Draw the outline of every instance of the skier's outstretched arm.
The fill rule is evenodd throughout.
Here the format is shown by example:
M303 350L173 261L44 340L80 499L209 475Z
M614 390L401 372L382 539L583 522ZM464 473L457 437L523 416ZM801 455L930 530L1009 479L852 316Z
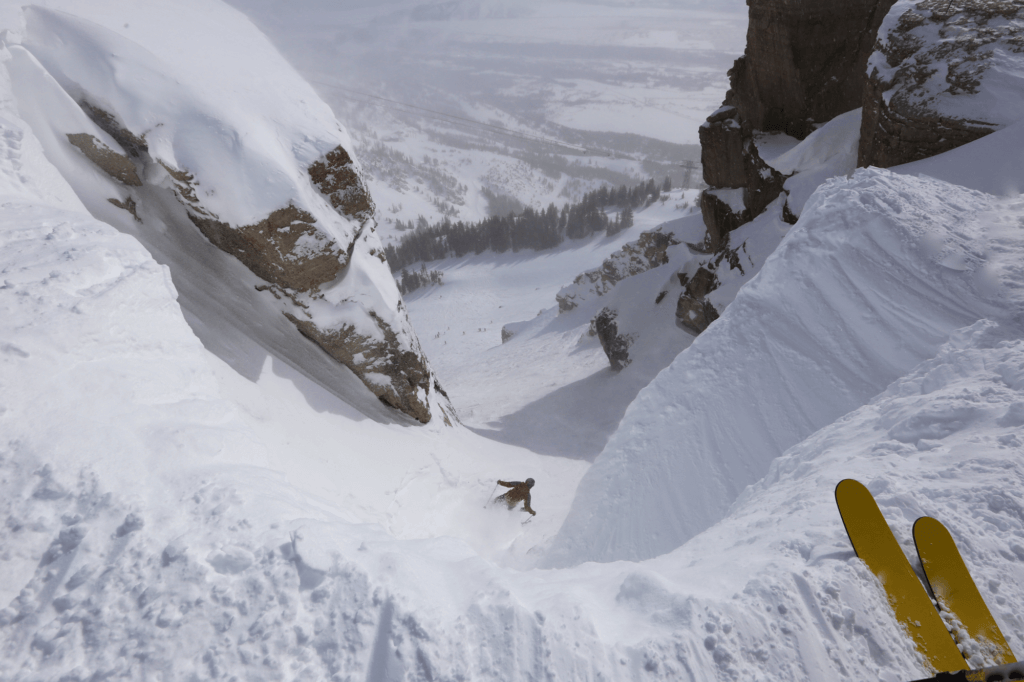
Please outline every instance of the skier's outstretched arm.
M498 479L497 484L505 487L510 488L514 487L514 483L507 482L505 481L499 480Z

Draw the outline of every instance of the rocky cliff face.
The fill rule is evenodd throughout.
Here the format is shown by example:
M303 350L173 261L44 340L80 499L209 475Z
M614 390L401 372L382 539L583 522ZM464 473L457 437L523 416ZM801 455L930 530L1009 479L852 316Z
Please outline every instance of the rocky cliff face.
M638 239L628 243L605 260L600 267L584 272L577 276L572 284L562 289L556 296L560 315L573 311L583 304L595 305L597 297L606 297L622 281L633 278L669 263L673 253L679 258L680 241L671 230L656 229L642 233ZM620 371L631 363L630 349L641 334L640 325L636 325L629 314L620 321L618 307L622 302L614 300L603 306L591 320L588 335L597 337L613 370ZM514 331L506 327L502 330L503 342L513 337ZM663 293L658 303L665 297Z
M859 106L863 90L865 65L874 45L876 32L894 0L749 0L749 24L745 54L737 60L729 74L731 88L725 103L737 107L741 121L754 130L778 131L802 140L816 125Z
M427 424L432 418L428 395L435 387L442 402L448 403L438 381L434 379L417 344L411 345L396 332L413 335L407 316L399 309L398 319L389 321L374 308L364 310L375 330L360 333L355 323L325 324L310 313L309 300L324 301L320 288L331 284L351 262L354 249L361 243L366 244L374 231L373 202L348 153L339 145L309 166L309 178L342 217L358 220L362 226L349 243L343 244L318 227L316 217L291 203L270 213L265 219L249 225L232 225L222 221L204 207L195 190L195 177L189 172L159 162L172 178L175 193L193 224L216 246L239 259L247 268L270 284L261 290L269 291L279 300L292 303L293 309L282 311L302 335L318 345L333 358L352 370L382 402ZM376 259L387 269L382 247L375 236L368 248L371 265Z
M182 47L153 34L142 44L105 27L61 13L33 8L26 11L27 29L23 45L13 47L19 105L39 113L29 120L47 146L47 154L68 179L88 208L97 216L158 245L168 238L189 241L189 230L199 230L213 245L240 261L257 279L248 287L253 301L226 301L228 311L239 306L275 312L293 323L293 341L277 339L275 348L294 349L289 361L302 366L304 337L354 373L377 399L425 424L438 414L449 424L455 415L420 349L375 233L374 205L347 148L348 138L328 110L250 25L232 16L231 36L240 36L246 63L266 76L271 94L238 86L249 77L227 71L211 75L204 64L201 37L182 55ZM189 249L181 244L165 248L172 271L197 267L179 260ZM92 54L111 54L110 62L91 58ZM207 328L220 323L218 319L202 319ZM249 326L274 328L275 321ZM161 48L176 59L161 59ZM235 284L224 280L225 291Z
M722 106L699 129L705 182L710 186L700 199L706 230L705 251L717 255L730 249L729 234L758 216L783 193L787 177L763 160L755 140L764 133L784 134L801 141L820 124L859 106L865 84L865 66L873 48L875 33L894 0L854 0L847 2L811 0L750 0L749 23L746 51L729 72L731 87ZM714 289L716 265L712 262L709 277L713 287L702 295L690 295L680 311L701 328L717 315L706 304L705 295ZM784 206L785 219L794 223L797 215ZM719 265L729 259L716 258Z
M1018 118L1023 99L1020 66L1024 52L1024 4L1002 0L899 1L886 18L867 67L869 75L864 94L864 105L858 165L888 167L933 156L978 139Z

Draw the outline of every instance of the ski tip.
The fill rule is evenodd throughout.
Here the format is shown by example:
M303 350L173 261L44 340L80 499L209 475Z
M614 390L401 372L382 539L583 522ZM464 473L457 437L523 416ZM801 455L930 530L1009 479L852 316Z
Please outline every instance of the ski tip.
M834 494L837 500L846 491L867 491L866 487L856 479L848 478L840 481L836 486L834 490Z
M950 535L948 529L939 521L932 517L924 516L917 519L913 525L913 533L916 540L923 532L937 532L946 535Z

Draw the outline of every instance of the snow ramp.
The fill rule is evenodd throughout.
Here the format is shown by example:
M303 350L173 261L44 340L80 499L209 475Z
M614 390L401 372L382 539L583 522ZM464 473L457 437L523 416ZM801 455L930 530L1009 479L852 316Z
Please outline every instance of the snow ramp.
M762 478L775 458L819 429L864 404L921 361L934 356L951 332L986 317L997 320L1019 313L1019 305L1009 305L999 282L998 252L987 240L984 214L994 197L927 177L909 177L878 169L860 169L851 177L828 180L811 199L798 223L723 315L648 386L629 407L619 427L580 484L568 517L543 562L552 568L590 561L641 560L668 552L723 518L744 488Z

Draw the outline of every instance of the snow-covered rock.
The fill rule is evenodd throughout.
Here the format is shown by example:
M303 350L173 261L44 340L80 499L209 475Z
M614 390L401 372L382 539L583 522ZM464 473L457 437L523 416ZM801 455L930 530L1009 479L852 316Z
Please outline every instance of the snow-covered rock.
M606 259L601 266L578 275L571 284L559 291L555 297L561 314L577 307L583 299L595 296L602 296L624 278L636 275L668 262L667 249L671 246L680 244L668 227L659 227L658 229L642 233L638 239L625 245Z
M139 238L183 280L207 257L195 253L187 230L198 228L209 241L244 264L259 279L239 284L236 272L220 271L217 286L196 293L203 298L223 297L229 306L241 305L293 321L292 350L281 355L338 393L349 393L307 361L300 332L357 375L375 397L425 423L447 404L429 370L387 267L374 228L372 203L349 152L351 141L326 106L242 15L220 4L162 3L123 14L100 10L83 16L73 3L64 8L72 13L36 7L26 8L24 32L8 36L8 67L19 109L43 144L46 152L92 213ZM182 304L205 326L224 324L226 320L182 286ZM187 46L175 39L175 26L190 34ZM276 321L250 321L268 327L283 333Z
M707 232L703 240L703 254L695 254L678 270L682 289L677 305L677 317L682 326L695 334L701 333L718 317L733 298L741 285L756 273L792 223L798 219L809 197L828 178L852 173L856 166L861 114L858 109L837 116L811 133L802 141L781 133L757 133L744 142L743 162L748 168L750 176L761 178L741 188L712 188L701 193L701 207ZM765 206L760 203L769 197L774 200ZM724 108L724 113L735 113L735 108ZM761 194L759 199L751 198L753 194Z
M1024 100L1024 8L1018 3L999 0L984 0L955 4L901 0L891 7L879 31L877 45L868 62L869 77L865 99L859 165L891 166L926 158L973 141L1020 119Z
M982 318L1011 319L1022 310L1011 288L1000 288L995 272L1016 273L1017 246L1007 252L987 233L986 216L992 197L932 179L906 177L879 170L860 170L851 178L830 179L812 198L803 215L762 269L738 294L722 316L645 389L630 406L619 427L581 483L572 509L546 560L549 565L569 565L592 560L641 559L668 552L722 518L746 485L756 482L783 451L868 400L917 363L932 356L953 330Z

